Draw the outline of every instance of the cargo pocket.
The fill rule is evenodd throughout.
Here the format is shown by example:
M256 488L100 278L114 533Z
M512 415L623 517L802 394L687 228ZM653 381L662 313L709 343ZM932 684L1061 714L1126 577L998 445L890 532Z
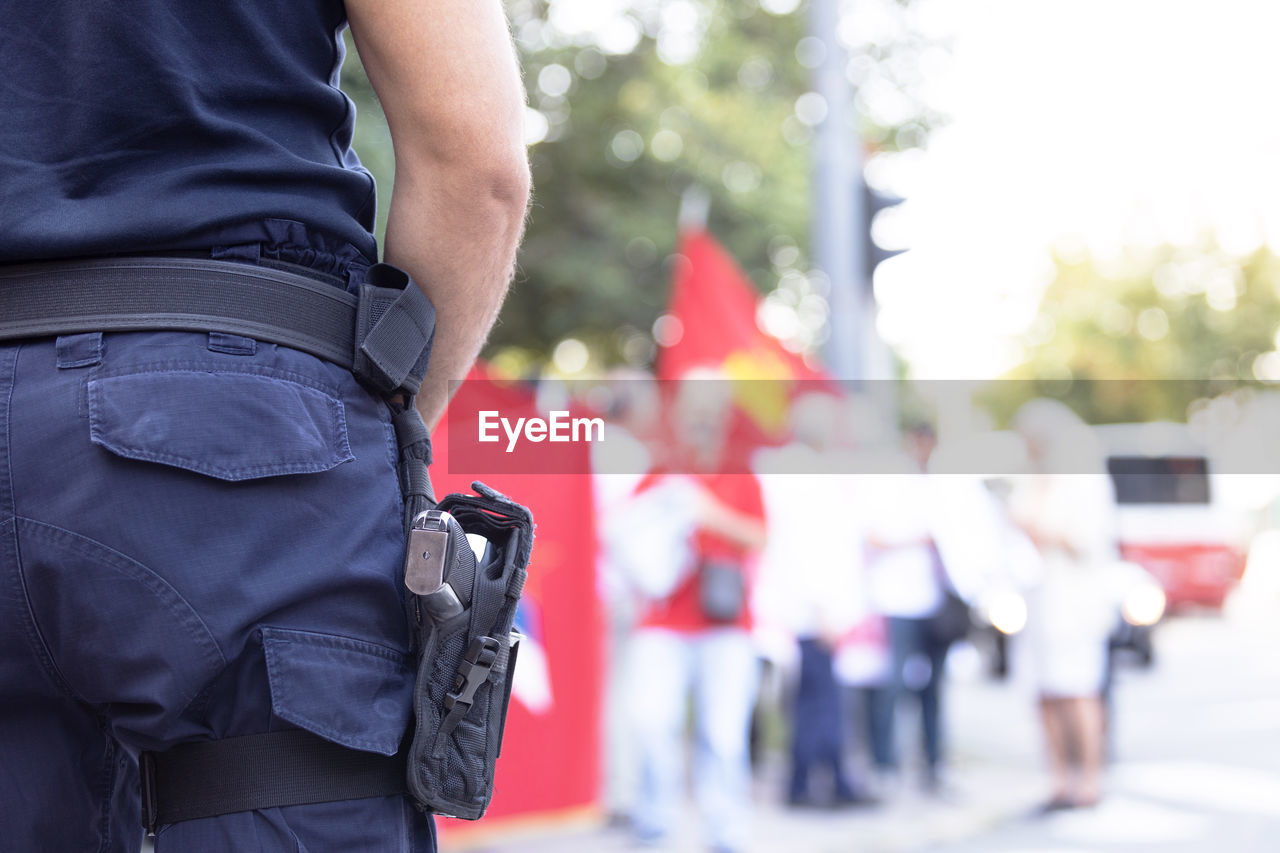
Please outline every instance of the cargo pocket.
M318 386L272 372L241 372L171 369L116 375L98 375L88 381L88 401L91 441L119 456L172 466L227 481L326 471L352 459L343 404L336 396Z
M351 748L390 756L396 753L408 728L413 688L413 675L404 655L389 647L335 635L276 628L261 629L274 715L325 739Z

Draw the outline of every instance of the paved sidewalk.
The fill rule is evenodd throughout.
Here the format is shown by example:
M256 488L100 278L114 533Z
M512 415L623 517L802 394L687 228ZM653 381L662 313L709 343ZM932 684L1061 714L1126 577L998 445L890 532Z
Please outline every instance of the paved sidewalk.
M1039 776L1020 770L974 765L953 772L946 796L927 797L904 784L898 796L879 806L836 811L782 807L776 783L762 781L757 784L751 843L745 852L784 851L788 853L872 853L876 851L923 851L942 844L964 841L1026 816L1040 799L1044 783ZM624 829L596 826L549 827L465 843L442 844L442 853L469 851L480 853L617 853L642 849L674 853L701 853L708 849L701 838L696 814L691 805L666 846L640 848Z

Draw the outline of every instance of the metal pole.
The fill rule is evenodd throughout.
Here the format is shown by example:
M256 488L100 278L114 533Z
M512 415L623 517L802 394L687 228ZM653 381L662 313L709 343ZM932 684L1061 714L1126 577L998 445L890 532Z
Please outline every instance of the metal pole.
M867 309L862 278L867 263L861 231L865 226L865 206L860 186L862 153L854 130L851 87L846 76L847 53L836 37L842 0L810 0L810 34L824 43L826 56L814 75L815 91L825 99L828 114L816 129L815 146L813 232L815 262L830 280L829 305L829 337L825 345L826 361L836 378L862 381L867 377Z

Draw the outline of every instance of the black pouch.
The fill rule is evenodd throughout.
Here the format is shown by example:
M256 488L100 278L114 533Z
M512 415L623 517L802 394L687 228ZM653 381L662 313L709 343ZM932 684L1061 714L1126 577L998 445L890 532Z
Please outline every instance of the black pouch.
M708 620L719 623L731 623L739 619L747 605L746 579L742 568L734 563L711 560L703 563L699 568L699 600L702 611Z
M449 528L449 545L445 579L457 601L448 607L431 606L430 596L410 595L418 658L412 737L407 758L408 792L418 808L426 812L474 820L481 817L489 805L511 690L518 640L512 629L516 608L526 579L534 526L529 510L477 481L471 485L477 495L448 494L437 506ZM478 562L465 534L479 534L489 543Z
M925 628L928 639L936 646L947 647L966 638L972 626L969 605L957 592L951 582L936 545L930 545L932 568L936 579L943 592L943 599L937 611L927 618Z
M944 590L943 600L938 610L927 619L926 632L933 643L940 646L949 646L965 638L971 629L970 606L956 593L949 588Z

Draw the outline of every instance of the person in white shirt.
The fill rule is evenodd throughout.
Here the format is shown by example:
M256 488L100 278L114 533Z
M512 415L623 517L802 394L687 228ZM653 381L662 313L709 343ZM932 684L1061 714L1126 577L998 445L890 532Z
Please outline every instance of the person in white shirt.
M754 461L763 493L769 536L761 561L759 579L753 600L758 636L766 636L761 647L772 647L768 639L778 635L792 657L798 649L798 676L792 710L792 766L786 801L793 806L820 805L847 806L869 801L867 794L852 781L844 760L844 714L832 659L838 642L866 613L862 588L862 534L848 510L853 501L853 478L838 472L847 467L834 445L838 432L838 400L826 393L813 393L796 400L791 411L792 444L759 452ZM823 804L809 783L813 770L830 776L831 797Z
M938 786L941 755L940 691L949 643L936 640L930 624L942 608L949 584L930 525L931 485L925 471L937 441L932 426L922 423L910 427L903 445L909 460L902 474L870 476L863 481L873 493L862 497L869 514L867 521L867 594L872 610L885 617L891 658L888 682L872 694L870 713L873 761L883 778L896 775L899 766L894 722L900 698L908 691L919 697L926 787L931 790Z
M1064 403L1040 398L1024 405L1015 418L1015 427L1022 436L1036 476L1019 478L1009 499L1010 516L1034 544L1042 560L1040 580L1028 595L1028 632L1053 783L1045 811L1092 806L1100 799L1106 721L1101 694L1106 676L1108 638L1116 618L1116 604L1109 580L1118 559L1115 498L1100 446L1089 429Z

